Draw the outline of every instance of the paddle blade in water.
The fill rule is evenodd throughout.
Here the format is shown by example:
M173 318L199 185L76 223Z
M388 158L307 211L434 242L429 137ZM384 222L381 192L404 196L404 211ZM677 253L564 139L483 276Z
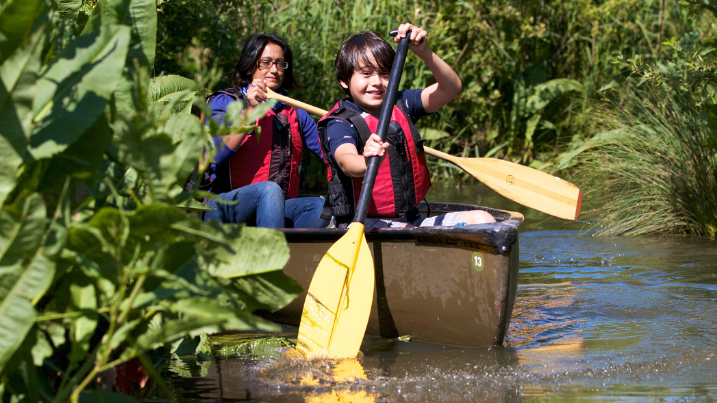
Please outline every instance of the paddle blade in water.
M306 356L356 357L365 333L373 299L375 276L372 257L364 236L364 225L354 222L346 234L335 243L323 257L314 275L307 294L302 314L296 349Z

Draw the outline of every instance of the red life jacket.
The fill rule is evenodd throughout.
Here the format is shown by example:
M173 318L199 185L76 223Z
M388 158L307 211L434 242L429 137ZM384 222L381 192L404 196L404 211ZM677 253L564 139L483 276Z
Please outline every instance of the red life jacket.
M263 118L259 119L256 123L261 129L258 143L256 133L246 135L240 147L229 162L216 166L216 178L212 180L205 171L205 176L201 182L200 189L209 190L215 193L224 193L254 183L264 181L273 181L280 185L286 199L294 198L298 195L299 175L299 166L301 162L303 149L303 142L301 136L301 128L296 110L286 104L278 113L271 109ZM245 96L230 87L225 90L214 92L207 100L207 104L215 96L222 93L248 105ZM191 177L188 183L193 187L197 179Z
M299 183L299 167L302 157L303 147L297 110L287 105L280 110L278 114L271 110L256 123L261 129L257 142L256 132L245 136L241 146L229 162L229 169L231 189L236 189L254 183L265 181L270 181L278 183L283 191L286 199L297 198Z
M405 221L416 213L415 208L424 198L430 187L430 174L428 170L423 149L422 140L418 131L407 117L400 101L394 106L388 131L384 140L390 144L387 153L379 168L368 211L368 217L383 217ZM318 126L324 160L328 167L328 203L333 214L339 223L350 222L354 214L354 208L358 201L363 178L349 177L345 175L331 154L327 138L326 128L330 119L341 119L354 125L359 135L358 153L362 154L364 145L370 135L376 132L379 119L366 113L361 114L344 106L345 100L340 100L329 113L319 121Z

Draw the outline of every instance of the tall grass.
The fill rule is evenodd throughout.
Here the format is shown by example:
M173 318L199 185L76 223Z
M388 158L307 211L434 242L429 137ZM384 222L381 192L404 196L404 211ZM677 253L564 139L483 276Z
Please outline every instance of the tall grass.
M584 212L583 218L600 223L599 235L631 235L677 233L715 236L717 228L717 157L714 151L704 145L711 135L703 108L691 100L670 92L649 89L642 90L629 86L618 91L614 101L595 109L587 121L599 129L588 143L584 145L578 158L581 164L576 167L576 176L580 181L592 208Z

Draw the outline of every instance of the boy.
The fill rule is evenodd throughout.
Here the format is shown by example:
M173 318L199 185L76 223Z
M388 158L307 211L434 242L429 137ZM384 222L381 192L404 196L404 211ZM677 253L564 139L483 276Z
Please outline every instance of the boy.
M350 98L341 100L319 123L319 132L323 154L329 169L329 205L339 227L351 223L369 158L377 155L383 158L376 179L365 227L403 226L407 223L417 226L472 224L496 222L489 213L479 210L450 213L423 219L416 207L425 196L430 186L430 177L423 152L422 141L414 125L420 118L436 111L456 97L461 90L461 82L455 72L427 46L427 32L410 24L402 24L394 41L398 42L410 31L409 49L426 63L436 79L436 83L426 88L399 92L384 143L375 133L395 55L390 44L374 32L362 32L352 36L341 46L335 61L338 82Z

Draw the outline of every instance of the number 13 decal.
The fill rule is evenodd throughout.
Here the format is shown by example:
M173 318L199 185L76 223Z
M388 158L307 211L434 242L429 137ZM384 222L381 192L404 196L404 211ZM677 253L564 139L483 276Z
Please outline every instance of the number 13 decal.
M484 264L484 260L483 256L481 252L475 252L472 254L471 261L472 268L479 272L483 270Z

